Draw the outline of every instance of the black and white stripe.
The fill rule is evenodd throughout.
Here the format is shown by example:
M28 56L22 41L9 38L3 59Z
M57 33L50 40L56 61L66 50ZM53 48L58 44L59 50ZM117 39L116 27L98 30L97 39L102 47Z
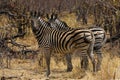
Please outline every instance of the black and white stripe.
M94 40L94 36L92 32L89 30L84 30L76 29L65 31L59 31L55 29L51 28L48 26L43 26L40 20L39 19L41 18L37 18L33 17L31 21L32 27L33 32L38 42L39 47L43 49L45 58L46 60L47 67L47 71L46 73L47 77L49 76L50 72L50 57L51 53L55 52L63 54L66 54L70 52L74 52L76 50L81 51L87 53L88 53L89 56L91 60L93 65L93 69L95 69L95 61L93 53Z
M97 68L98 69L100 69L100 65L102 60L102 51L101 50L104 45L106 41L106 34L103 28L99 27L91 27L87 29L91 30L95 37L94 51L96 52L98 59L97 57L98 61L97 65L98 63ZM52 13L51 18L47 18L49 19L49 23L52 25L50 26L60 31L63 31L69 30L73 29L69 27L65 22L60 20L61 19L58 19L56 14L53 15ZM85 67L86 68L87 67L88 59L87 61L86 59L87 62L84 62L84 63L82 61L84 61L85 59L84 60L81 61L81 66L83 65L82 64L86 63L85 64L87 65L85 66L82 67ZM84 57L85 58L85 55L83 55Z

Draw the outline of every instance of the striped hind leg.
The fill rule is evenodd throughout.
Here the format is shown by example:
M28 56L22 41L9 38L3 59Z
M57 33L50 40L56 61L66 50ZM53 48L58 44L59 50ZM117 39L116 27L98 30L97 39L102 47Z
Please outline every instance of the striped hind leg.
M98 50L95 50L97 57L97 64L96 69L98 72L101 68L102 57L102 53L101 49L96 49Z
M65 71L69 72L72 71L73 67L72 63L71 59L72 61L71 54L70 55L69 53L65 55L67 64L67 70Z
M93 72L94 72L98 71L96 69L96 63L95 58L93 53L89 54L88 55L92 63L93 67Z
M94 44L95 40L94 38L91 42L89 47L87 51L89 57L92 63L93 67L93 72L96 72L96 64L95 57L93 52L94 48Z
M81 56L80 60L81 58L81 68L87 70L88 68L88 59L87 55L83 55L85 56Z

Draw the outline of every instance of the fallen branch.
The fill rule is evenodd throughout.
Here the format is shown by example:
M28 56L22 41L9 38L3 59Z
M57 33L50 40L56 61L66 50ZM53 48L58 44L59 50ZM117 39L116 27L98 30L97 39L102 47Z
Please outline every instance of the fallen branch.
M1 40L11 40L16 38L23 37L25 35L25 31L24 33L15 35L16 36L6 37Z

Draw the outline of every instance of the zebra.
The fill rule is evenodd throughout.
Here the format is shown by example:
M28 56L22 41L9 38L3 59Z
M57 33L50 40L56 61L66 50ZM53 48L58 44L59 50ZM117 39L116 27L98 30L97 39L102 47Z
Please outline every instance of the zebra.
M65 22L58 19L57 17L58 15L53 13L50 18L48 14L46 14L46 16L49 21L48 22L51 27L57 30L63 31L67 30L71 30L72 28L69 27Z
M96 69L97 71L100 70L100 66L102 61L102 51L101 50L102 48L105 44L107 37L106 38L106 33L104 29L100 27L94 26L95 27L90 27L87 29L91 30L95 37L94 51L96 52L98 62L97 63ZM51 16L51 17L50 19L48 15L47 14L47 18L49 21L48 22L52 25L50 26L60 31L64 31L72 29L72 28L68 26L65 22L60 20L59 18L58 20L57 14L54 14L54 12ZM83 55L85 57L82 57L81 63L81 67L87 69L88 63L88 61L87 56ZM69 64L72 64L71 61L72 60L69 60Z
M60 31L71 30L73 29L71 28L64 22L61 22L63 23L59 25L62 27L57 26L53 24L53 26L51 23L44 20L43 19L42 17L39 17L39 21L42 23L40 24L44 26L49 25L48 27L53 28ZM73 67L71 60L71 53L67 54L65 56L67 64L67 68L66 71L68 72L72 71ZM86 69L87 67L86 63L87 65L88 62L87 55L83 50L82 55L83 56L84 56L83 60L81 61L81 67ZM49 17L47 13L47 19ZM51 17L51 21L53 19L55 19ZM57 21L58 23L60 22L58 21ZM82 61L84 60L86 60L86 61ZM54 17L54 16L53 15L53 17ZM53 23L54 23L54 22L53 21Z
M96 64L93 52L94 41L95 41L93 33L89 30L83 30L77 29L65 31L59 31L53 28L51 28L47 26L43 26L39 19L41 19L37 16L38 17L31 15L31 23L32 31L35 36L35 39L36 37L40 50L41 48L44 53L44 55L46 62L47 69L46 73L46 77L49 77L50 73L50 57L53 52L62 54L65 55L63 54L68 54L69 52L73 52L77 50L78 51L83 51L87 53L90 58L93 65L93 71L95 71L95 65L96 67L95 63Z
M71 54L70 53L65 56L66 58L67 66L67 70L65 71L69 72L72 71L73 67L71 63L72 63L71 60L71 55L70 57ZM44 18L40 17L39 16L39 20L42 26L46 26L51 28L54 26L51 27L50 23L42 19ZM67 27L66 29L68 29ZM54 27L55 28L57 27ZM56 29L56 30L57 30L58 29ZM56 57L56 56L55 55L55 57ZM62 56L62 58L63 58L63 57Z

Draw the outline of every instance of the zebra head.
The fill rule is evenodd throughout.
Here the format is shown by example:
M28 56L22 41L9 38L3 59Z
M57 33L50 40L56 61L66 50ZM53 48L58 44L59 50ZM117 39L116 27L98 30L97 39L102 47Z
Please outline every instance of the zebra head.
M53 13L49 19L49 16L47 15L48 22L50 23L51 27L55 28L56 29L61 31L62 29L62 31L67 30L71 29L70 28L65 22L59 19L57 14Z
M48 13L46 16L48 20L48 22L52 28L58 29L56 28L58 28L58 24L56 22L57 18L57 14L53 13L51 13L53 14L49 17Z
M39 29L39 18L36 12L31 12L31 26L33 31L37 31L35 30Z

